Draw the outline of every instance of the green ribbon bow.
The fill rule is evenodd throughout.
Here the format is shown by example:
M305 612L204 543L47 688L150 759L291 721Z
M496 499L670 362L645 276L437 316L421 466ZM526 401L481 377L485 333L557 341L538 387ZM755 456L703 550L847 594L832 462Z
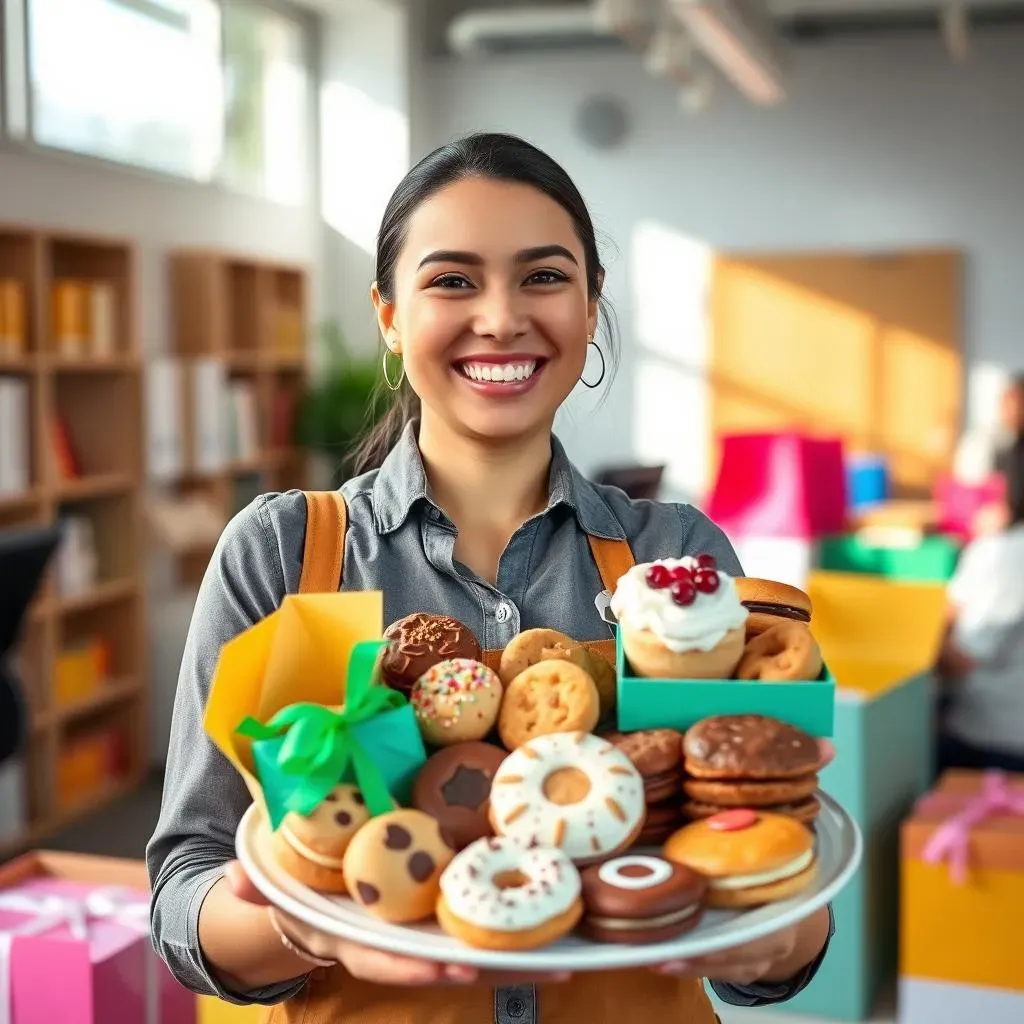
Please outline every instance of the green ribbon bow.
M354 646L349 662L343 710L336 711L319 704L301 703L282 708L266 725L248 716L237 728L238 733L257 741L271 740L286 733L275 759L280 770L297 781L286 801L288 809L308 817L339 782L350 766L371 816L387 813L395 807L382 772L354 734L355 727L377 716L406 706L404 695L387 687L373 684L377 656L387 641L367 641Z

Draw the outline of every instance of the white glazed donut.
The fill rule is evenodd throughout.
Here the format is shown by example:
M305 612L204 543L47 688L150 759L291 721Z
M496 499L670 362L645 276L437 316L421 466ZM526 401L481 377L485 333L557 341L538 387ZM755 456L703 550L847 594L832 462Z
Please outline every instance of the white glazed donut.
M575 863L585 863L605 858L631 845L642 825L646 809L642 778L631 760L611 743L591 734L576 732L551 734L535 738L511 753L500 766L491 788L490 811L493 826L499 835L512 836L537 844L561 848ZM558 803L548 797L547 789L559 778L575 775L576 790L584 789L572 803L563 795ZM585 776L585 785L579 787L580 775Z
M459 853L444 871L440 881L441 894L449 910L461 921L475 928L501 932L523 932L540 927L570 911L580 896L581 883L578 871L563 851L553 848L531 847L520 839L511 837L488 837L476 841ZM524 876L523 884L513 887L501 887L499 880L510 875Z

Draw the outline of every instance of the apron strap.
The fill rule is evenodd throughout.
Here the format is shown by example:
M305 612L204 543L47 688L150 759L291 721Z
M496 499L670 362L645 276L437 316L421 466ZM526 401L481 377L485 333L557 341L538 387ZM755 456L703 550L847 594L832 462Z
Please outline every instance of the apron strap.
M624 539L609 539L588 535L588 540L605 589L610 593L614 592L619 579L637 564L628 541Z
M299 585L299 594L336 593L341 585L347 525L347 510L344 498L339 491L306 491L305 495L307 506L307 521L302 569Z

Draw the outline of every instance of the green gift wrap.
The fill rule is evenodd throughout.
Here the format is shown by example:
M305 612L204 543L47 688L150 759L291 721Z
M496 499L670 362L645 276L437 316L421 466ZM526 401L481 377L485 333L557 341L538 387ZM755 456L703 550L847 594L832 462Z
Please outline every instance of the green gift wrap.
M248 716L237 728L237 733L251 738L253 758L272 829L276 829L289 811L309 816L339 782L358 785L371 816L381 815L410 800L414 780L426 760L426 752L412 708L403 695L375 682L376 661L385 641L367 641L353 646L347 674L344 706L339 710L318 704L300 703L284 707L265 724Z

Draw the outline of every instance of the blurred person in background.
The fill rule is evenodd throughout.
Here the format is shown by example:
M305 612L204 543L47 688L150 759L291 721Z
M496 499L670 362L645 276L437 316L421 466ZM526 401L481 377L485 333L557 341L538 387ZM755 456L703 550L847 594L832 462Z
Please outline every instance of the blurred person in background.
M1004 476L1008 485L1018 486L1017 494L1008 494L1010 505L1018 505L1024 502L1024 495L1020 491L1024 477L1021 467L1024 463L1024 373L1018 373L1010 379L1001 396L997 421L993 426L968 430L961 439L955 457L954 474L960 481L970 484L980 484L997 474ZM1005 525L992 518L992 510L988 510L978 525L984 533L993 526L998 527Z
M1024 463L1019 436L1015 445L1004 450L1007 500L983 511L984 523L980 534L965 547L955 573L948 586L949 624L937 665L944 700L937 756L940 768L991 768L1024 773ZM1024 409L1024 389L1018 381L1017 396L1008 403L1019 417Z

